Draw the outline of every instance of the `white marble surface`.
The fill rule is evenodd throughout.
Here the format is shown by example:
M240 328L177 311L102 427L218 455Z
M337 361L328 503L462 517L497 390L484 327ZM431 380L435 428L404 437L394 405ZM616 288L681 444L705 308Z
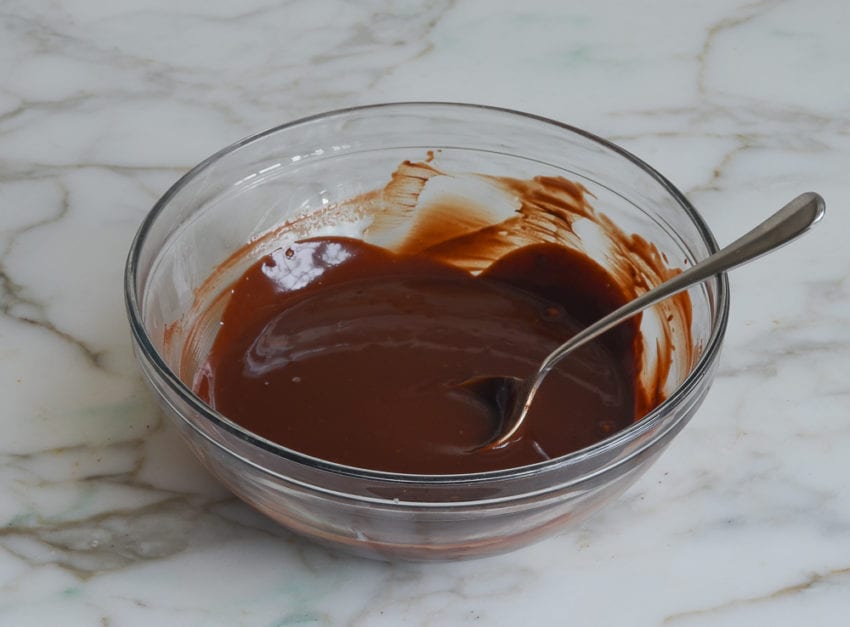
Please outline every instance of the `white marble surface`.
M0 4L0 625L467 625L846 625L850 608L850 296L850 6L843 0L719 0L715 2L407 1L211 0L170 1L18 0ZM621 500L582 527L508 556L464 563L387 565L340 556L297 539L234 500L200 469L158 414L138 375L131 353L121 291L123 262L133 232L152 203L187 167L239 137L306 114L353 104L410 99L462 100L517 108L567 121L621 143L667 174L702 212L723 243L800 191L820 190L830 210L822 226L789 249L733 275L733 308L719 378L701 411L649 473Z

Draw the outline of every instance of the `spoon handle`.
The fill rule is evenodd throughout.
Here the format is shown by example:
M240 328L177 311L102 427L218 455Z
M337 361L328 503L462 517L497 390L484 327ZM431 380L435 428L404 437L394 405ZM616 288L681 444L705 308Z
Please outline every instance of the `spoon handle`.
M605 332L637 313L710 277L751 261L788 243L805 232L823 217L825 209L824 199L815 192L807 192L798 196L766 220L727 246L686 270L629 302L587 327L550 353L543 362L531 384L526 408L543 379L562 358L575 349Z

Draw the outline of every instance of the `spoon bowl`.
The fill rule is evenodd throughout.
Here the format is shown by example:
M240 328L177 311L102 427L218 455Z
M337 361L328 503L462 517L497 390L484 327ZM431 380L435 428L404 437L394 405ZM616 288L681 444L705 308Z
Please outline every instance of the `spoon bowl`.
M803 234L822 218L825 212L825 203L821 196L813 192L806 192L796 197L770 217L730 244L688 269L630 301L583 330L558 347L545 358L536 372L527 378L508 376L477 376L462 382L461 387L483 399L493 410L498 426L493 438L481 447L492 450L504 447L518 437L539 386L556 365L575 350L640 312L663 300L687 289L711 277L744 264L775 250Z

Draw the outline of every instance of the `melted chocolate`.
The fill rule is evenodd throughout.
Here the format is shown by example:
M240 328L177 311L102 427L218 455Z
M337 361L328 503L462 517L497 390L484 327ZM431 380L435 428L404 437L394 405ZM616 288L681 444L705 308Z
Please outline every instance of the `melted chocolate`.
M253 265L233 286L213 348L196 381L196 390L216 409L255 433L303 453L349 465L396 472L438 474L466 473L527 465L588 446L632 422L635 417L635 326L624 325L603 340L579 351L548 377L534 404L520 440L498 451L477 451L499 425L487 406L457 384L478 374L529 375L546 354L585 325L625 300L600 266L571 250L551 244L530 245L507 255L478 277L429 256L391 252L348 237L304 240L272 253Z
M451 474L524 466L594 444L642 416L667 396L673 371L685 372L695 360L690 335L690 301L686 292L662 302L649 314L660 323L651 345L639 335L640 314L569 357L545 380L518 441L495 451L476 450L498 427L486 404L456 385L475 375L528 375L553 348L594 320L676 273L652 243L628 234L590 206L583 186L560 177L513 178L441 171L432 162L402 163L385 187L291 221L233 253L197 292L194 310L166 330L167 337L184 337L180 374L214 408L258 435L309 455L359 467L408 473ZM595 258L605 258L605 268L594 262L579 231L594 229ZM309 238L331 225L334 232L358 231L358 237ZM210 350L203 343L220 315L222 321Z

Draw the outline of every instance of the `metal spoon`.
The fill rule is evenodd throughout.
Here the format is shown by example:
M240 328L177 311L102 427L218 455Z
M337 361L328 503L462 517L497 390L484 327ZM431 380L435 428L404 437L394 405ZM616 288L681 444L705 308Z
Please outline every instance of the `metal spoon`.
M509 376L478 376L464 382L461 386L470 390L492 405L500 421L498 430L493 438L481 448L486 449L501 448L513 440L522 426L532 402L543 380L554 367L571 352L645 309L669 297L687 289L715 275L727 271L772 251L801 235L822 218L825 211L824 199L816 193L808 192L795 198L772 216L732 243L681 273L622 306L580 332L550 353L535 373L526 379Z

